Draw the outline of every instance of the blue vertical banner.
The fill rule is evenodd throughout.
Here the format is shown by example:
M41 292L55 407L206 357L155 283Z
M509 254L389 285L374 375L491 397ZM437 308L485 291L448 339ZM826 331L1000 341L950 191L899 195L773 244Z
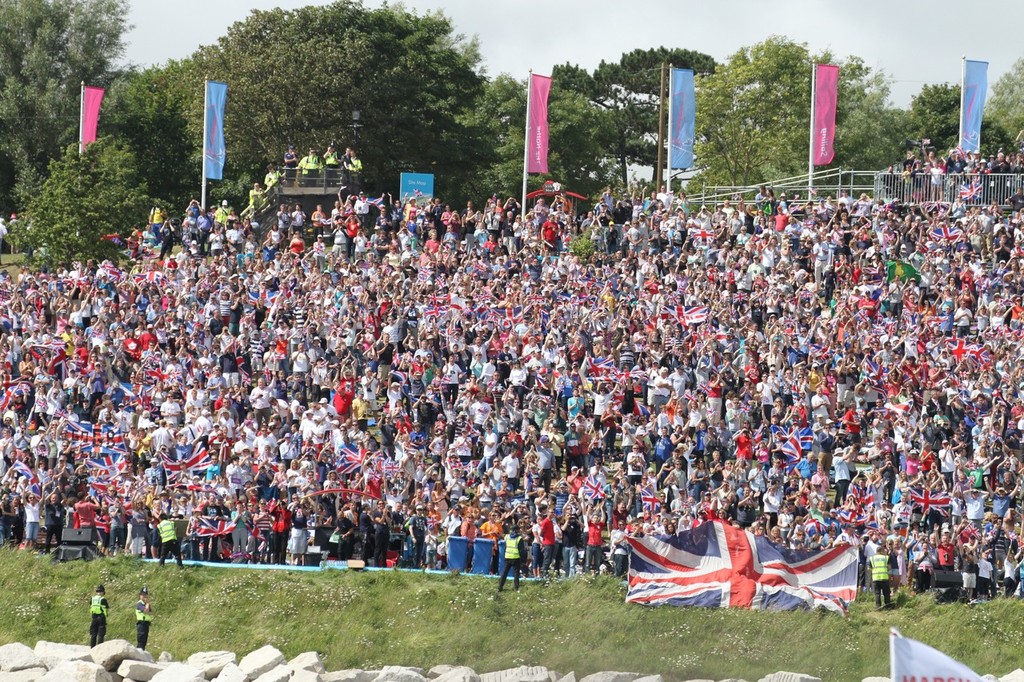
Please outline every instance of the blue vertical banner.
M969 60L965 60L963 70L961 117L960 122L960 147L966 152L980 152L980 138L983 113L987 90L987 74L988 62Z
M695 91L694 72L689 69L672 69L670 76L670 118L672 122L669 141L669 166L674 169L687 169L693 165L694 155L695 115Z
M226 157L226 150L223 126L227 92L228 87L226 83L214 81L206 81L206 98L204 153L204 174L207 179L221 180Z
M434 175L425 173L400 173L400 196L403 203L413 198L418 204L430 202L433 198L434 192Z

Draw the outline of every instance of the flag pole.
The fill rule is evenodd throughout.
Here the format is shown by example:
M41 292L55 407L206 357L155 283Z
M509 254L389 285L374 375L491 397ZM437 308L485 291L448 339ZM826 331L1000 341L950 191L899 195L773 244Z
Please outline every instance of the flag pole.
M85 98L84 100L85 88L84 81L82 81L80 91L80 114L79 137L79 154L81 155L84 151L83 134L84 136L84 110Z
M671 213L672 203L671 194L672 154L672 149L673 129L672 125L673 119L672 113L673 105L673 83L674 69L672 64L668 64L668 88L667 139L666 170L665 176L666 194L669 198L669 206L665 208Z
M815 129L815 108L816 86L816 73L818 64L814 63L812 67L810 110L809 137L808 183L808 201L810 198L813 187L814 163Z
M895 638L901 636L897 629L891 626L889 634L890 671L890 679L894 681L896 680L896 673Z
M665 118L665 104L666 64L663 62L661 66L661 76L659 94L658 140L658 149L656 175L656 185L659 189L663 181L663 176L662 174L664 166L663 162L665 142L665 130L664 126Z
M209 118L207 114L208 106L208 79L204 79L204 104L203 115L204 119L203 130L202 175L201 188L201 209L205 212L207 204L206 203L207 182L206 173L206 165L208 138L209 134L208 125Z
M961 81L960 106L959 123L958 146L967 151L975 151L973 150L966 150L964 143L964 116L965 94L966 66L966 56L962 55ZM963 160L966 164L966 159ZM980 143L979 150L980 152Z
M527 84L526 114L525 119L524 150L523 174L522 179L522 194L521 215L525 225L528 171L530 124L530 113L532 82L532 69L530 69Z

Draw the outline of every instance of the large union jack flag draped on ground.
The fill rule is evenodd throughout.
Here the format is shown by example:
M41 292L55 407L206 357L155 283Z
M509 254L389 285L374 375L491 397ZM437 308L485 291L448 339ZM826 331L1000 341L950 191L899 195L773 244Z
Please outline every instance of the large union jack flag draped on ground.
M629 538L630 552L629 586L626 601L640 604L778 610L807 609L820 606L843 614L856 595L858 556L857 549L844 545L820 552L795 551L786 549L738 528L717 521L706 523L675 536Z

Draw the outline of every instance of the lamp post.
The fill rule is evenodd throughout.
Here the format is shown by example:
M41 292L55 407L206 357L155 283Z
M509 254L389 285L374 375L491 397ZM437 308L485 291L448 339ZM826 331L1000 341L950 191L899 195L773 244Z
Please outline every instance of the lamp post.
M358 122L361 120L361 111L358 109L354 109L352 112L352 123L350 127L353 129L353 134L355 139L358 139L358 129L363 126Z

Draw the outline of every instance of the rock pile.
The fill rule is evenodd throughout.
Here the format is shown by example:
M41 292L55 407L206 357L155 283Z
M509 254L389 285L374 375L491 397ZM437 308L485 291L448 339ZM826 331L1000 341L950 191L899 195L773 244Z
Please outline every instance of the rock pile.
M0 682L663 682L662 676L627 672L600 672L577 679L574 672L563 675L543 667L524 666L481 674L465 666L438 665L427 671L415 667L386 666L379 670L354 669L328 672L316 652L302 653L289 661L277 648L266 646L249 653L239 660L235 652L211 651L195 653L182 662L174 661L166 652L157 659L124 640L111 640L95 647L39 641L33 649L19 642L0 646ZM819 678L799 673L777 672L762 678L757 682L822 682ZM986 676L988 682L1024 682L1024 671L1019 669L1001 678ZM862 682L890 682L886 677L871 677ZM718 682L746 682L736 678ZM712 680L690 680L687 682L716 682Z

